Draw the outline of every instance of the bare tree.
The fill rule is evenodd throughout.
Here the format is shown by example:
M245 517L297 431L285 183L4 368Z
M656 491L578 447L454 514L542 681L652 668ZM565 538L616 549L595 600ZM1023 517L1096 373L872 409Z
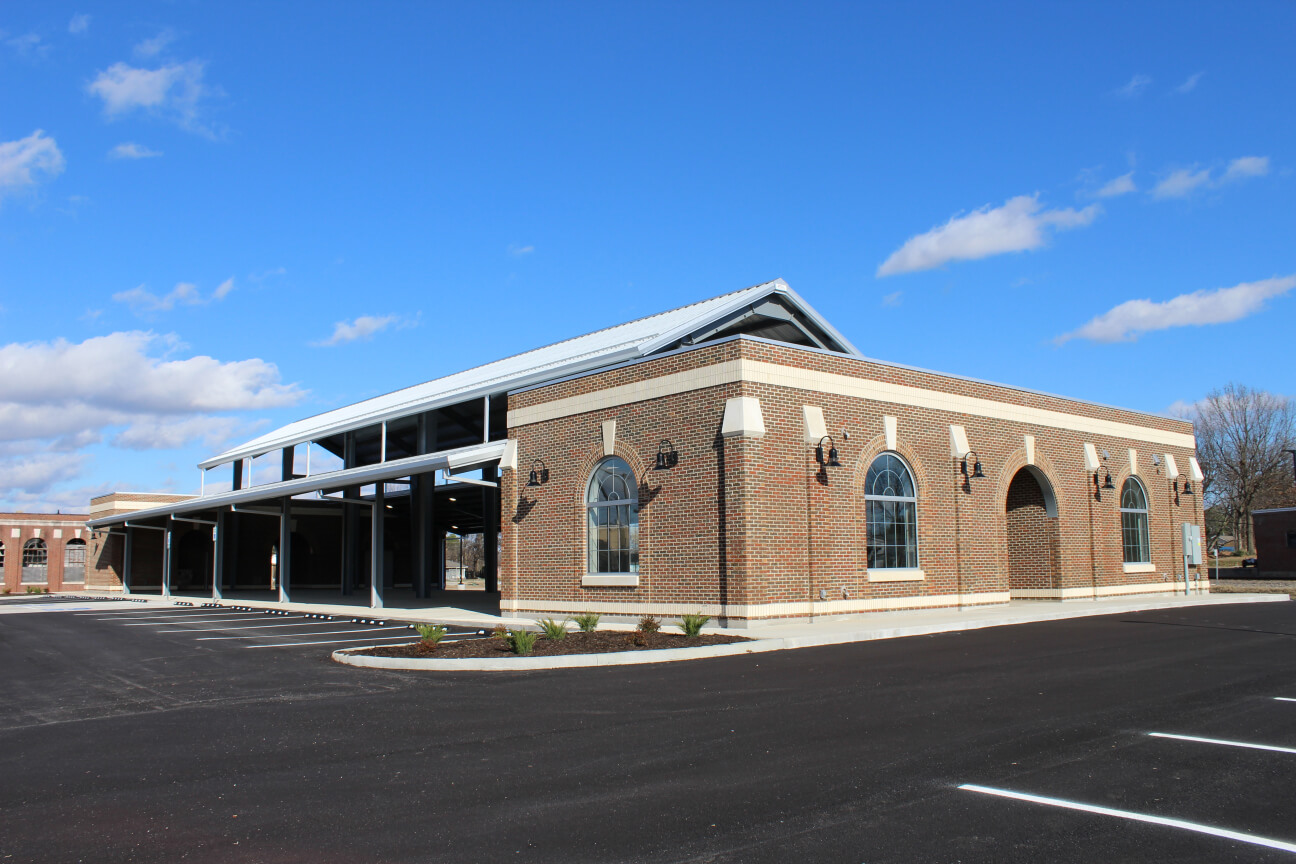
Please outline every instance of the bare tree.
M1296 404L1287 398L1230 382L1226 387L1212 391L1196 408L1190 419L1194 420L1198 451L1205 478L1202 484L1203 503L1209 508L1222 508L1225 518L1218 521L1230 527L1240 549L1254 552L1252 511L1282 500L1289 494L1292 483L1290 455L1285 451L1296 446Z

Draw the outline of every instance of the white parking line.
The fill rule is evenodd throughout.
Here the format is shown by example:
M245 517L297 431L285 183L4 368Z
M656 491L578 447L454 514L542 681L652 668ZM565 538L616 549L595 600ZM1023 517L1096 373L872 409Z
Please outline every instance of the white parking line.
M158 627L173 626L181 622L174 620L162 620L164 621L139 623L125 623L120 626L127 627L153 626ZM199 619L196 618L192 619L185 619L204 624L210 623L233 622L248 620L247 618L233 618ZM284 619L301 618L306 616L280 616ZM258 616L255 620L267 620Z
M266 639L290 637L294 634L270 634L266 635L231 636L211 637L199 637L194 641L204 641L238 639L252 639L259 638ZM327 635L357 632L371 632L401 630L405 628L377 627L347 630L324 631L316 633L301 635ZM415 638L411 632L409 639Z
M1234 747L1292 754L1296 754L1296 748L1285 747L1246 742L1242 742L1158 732L1149 732L1149 736L1154 737Z
M203 632L236 631L255 629L260 629L294 627L336 626L338 622L334 621L321 620L319 621L289 624L266 624L246 626L231 626L215 628L193 628L170 630L159 630L158 633L192 633ZM216 623L214 622L199 622L203 623Z
M274 648L304 646L313 645L385 641L390 641L395 637L373 637L362 639L350 639L284 643L248 645L243 647L248 649L261 648ZM404 639L397 642L390 642L394 645L407 644L411 639Z
M1292 843L1181 820L1127 811L1053 798L970 784L962 784L959 789L1034 803L1142 822L1161 825L1257 845L1289 852L1296 852L1296 843Z

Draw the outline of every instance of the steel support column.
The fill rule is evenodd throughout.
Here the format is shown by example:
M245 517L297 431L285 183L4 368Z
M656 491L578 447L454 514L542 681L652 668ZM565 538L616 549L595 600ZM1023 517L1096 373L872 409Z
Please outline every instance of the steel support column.
M380 480L375 486L375 497L371 512L371 564L370 569L371 609L383 609L383 589L385 580L384 557L385 484Z
M213 566L211 599L219 602L222 598L222 581L224 576L225 554L225 527L227 519L227 511L223 510L217 511L217 520L216 525L212 527L213 551Z
M171 584L172 545L174 530L174 522L168 517L164 532L162 576L161 583L161 595L167 598L171 597Z
M124 528L123 559L122 581L123 593L128 596L131 594L131 589L133 558L132 530L127 524Z
M284 497L281 503L278 558L278 598L281 603L290 603L291 547L291 518L290 513L291 497Z

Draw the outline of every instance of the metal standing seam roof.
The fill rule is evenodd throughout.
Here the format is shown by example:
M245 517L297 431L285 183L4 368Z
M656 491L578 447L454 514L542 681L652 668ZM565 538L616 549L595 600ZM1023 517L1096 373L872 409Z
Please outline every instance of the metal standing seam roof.
M781 278L762 284L576 337L296 421L199 463L204 469L387 420L628 360L644 357L674 342L712 321L774 293L783 295L854 356L861 356L858 350L790 288Z

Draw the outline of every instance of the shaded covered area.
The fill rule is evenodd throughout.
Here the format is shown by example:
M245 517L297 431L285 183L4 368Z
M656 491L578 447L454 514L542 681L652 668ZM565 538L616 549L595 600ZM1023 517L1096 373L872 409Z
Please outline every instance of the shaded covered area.
M1016 473L1009 487L1005 501L1009 588L1016 596L1029 597L1033 591L1054 591L1060 588L1060 538L1056 502L1051 485L1043 474L1032 466L1025 466Z

